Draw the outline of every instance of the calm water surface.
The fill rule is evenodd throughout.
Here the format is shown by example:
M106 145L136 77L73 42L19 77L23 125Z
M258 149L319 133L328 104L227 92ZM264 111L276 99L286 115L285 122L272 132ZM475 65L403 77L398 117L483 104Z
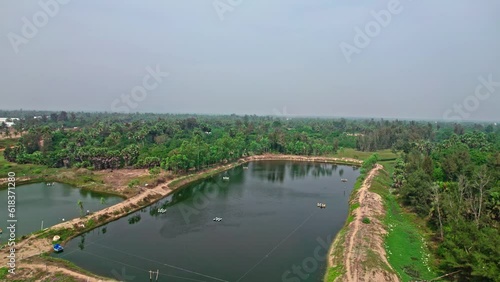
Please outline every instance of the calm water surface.
M43 220L43 228L49 227L61 222L63 218L69 220L80 216L80 209L77 204L78 200L82 201L85 210L96 211L118 203L124 200L119 197L105 195L75 188L69 185L58 183L48 187L45 183L36 183L16 187L15 191L16 195L16 216L18 221L16 225L16 235L19 237L40 230ZM8 190L4 189L0 191L0 228L4 231L0 238L0 245L6 242L8 207ZM105 198L104 204L101 203L101 197Z
M321 281L326 267L325 257L329 246L347 218L349 194L359 173L356 168L338 165L277 161L251 162L246 170L241 166L211 178L192 184L152 206L76 238L66 244L64 253L54 255L71 261L92 272L124 281L149 281L149 270L159 270L159 281L254 281L258 282L275 281ZM328 206L322 210L315 205L320 201ZM214 222L213 217L221 217L222 221ZM342 183L340 178L347 178L350 182ZM223 180L226 175L230 180Z

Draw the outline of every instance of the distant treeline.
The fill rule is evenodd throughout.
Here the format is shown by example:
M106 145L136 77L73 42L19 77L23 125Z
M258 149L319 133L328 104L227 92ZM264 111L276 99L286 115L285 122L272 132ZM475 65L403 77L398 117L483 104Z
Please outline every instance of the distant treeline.
M344 148L352 148L364 151L394 148L400 150L412 142L418 142L422 140L440 141L450 137L455 133L462 134L466 131L481 131L493 133L494 129L491 125L472 124L468 126L419 122L331 119L286 118L250 116L204 116L161 114L74 113L70 112L40 112L18 111L14 112L0 112L6 116L22 118L15 124L15 129L23 134L15 148L5 150L4 155L10 162L42 164L52 167L81 167L99 169L130 167L149 168L157 166L172 170L200 169L209 165L233 160L245 156L266 153L281 153L303 155L322 155L333 154ZM12 132L2 128L5 136Z

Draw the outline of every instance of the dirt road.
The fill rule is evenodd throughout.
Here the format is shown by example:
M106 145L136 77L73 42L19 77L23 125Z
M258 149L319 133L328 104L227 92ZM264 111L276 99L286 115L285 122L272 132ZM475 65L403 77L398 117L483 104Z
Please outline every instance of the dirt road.
M382 198L376 193L369 191L374 178L384 167L377 164L368 174L356 195L354 201L359 203L359 207L352 212L355 214L354 220L348 225L343 248L342 258L337 258L342 261L346 271L335 281L399 281L398 277L392 269L386 258L386 253L383 244L386 231L381 221L385 214ZM331 257L330 265L334 265L339 263L331 261L335 258ZM371 222L367 223L362 222L364 218L368 218Z

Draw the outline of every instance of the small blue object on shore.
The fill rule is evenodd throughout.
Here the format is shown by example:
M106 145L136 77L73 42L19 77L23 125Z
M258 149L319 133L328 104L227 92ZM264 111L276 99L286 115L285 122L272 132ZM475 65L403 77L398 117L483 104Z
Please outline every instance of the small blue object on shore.
M55 252L61 252L65 249L59 244L55 244L53 248Z

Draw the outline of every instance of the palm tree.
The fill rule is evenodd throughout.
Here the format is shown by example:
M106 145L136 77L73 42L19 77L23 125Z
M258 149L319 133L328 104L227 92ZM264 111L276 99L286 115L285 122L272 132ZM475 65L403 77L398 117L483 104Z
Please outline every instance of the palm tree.
M81 216L83 216L84 212L83 212L84 210L84 208L83 204L81 200L78 200L77 204L80 209Z

